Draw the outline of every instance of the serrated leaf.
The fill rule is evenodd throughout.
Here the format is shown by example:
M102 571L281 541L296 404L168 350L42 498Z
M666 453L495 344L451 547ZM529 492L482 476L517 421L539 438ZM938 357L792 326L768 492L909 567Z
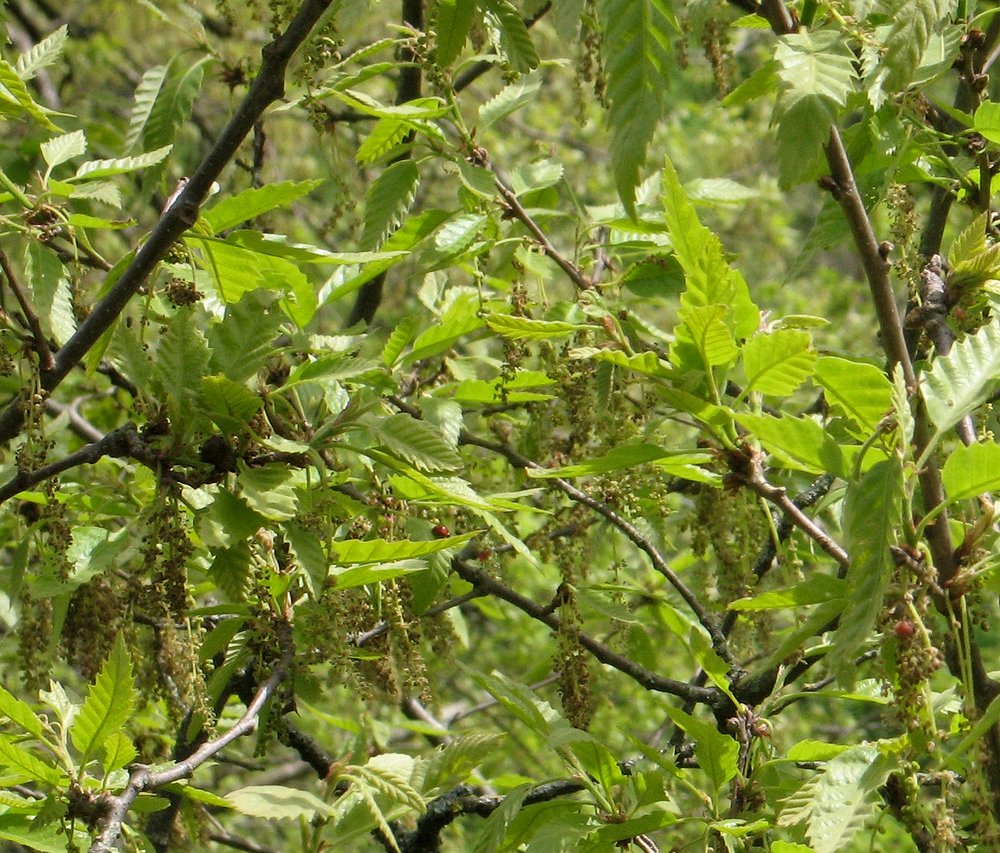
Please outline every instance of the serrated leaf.
M936 428L935 442L962 418L988 399L1000 374L1000 321L994 320L976 333L956 342L947 356L936 358L929 372L924 374L921 381L921 389L929 415Z
M832 473L840 475L844 473L844 463L841 450L829 433L817 422L805 417L794 418L787 416L776 418L769 415L739 414L734 418L757 439L765 449L774 454L788 466L814 473Z
M842 524L846 549L850 556L847 578L848 588L845 607L828 656L828 664L842 682L851 683L854 678L853 666L855 658L873 631L893 570L893 562L890 549L901 521L903 486L903 474L901 464L895 456L874 465L859 481L850 485L845 499Z
M685 348L695 347L698 354L697 366L707 368L732 364L739 352L732 333L724 320L730 311L727 305L717 305L691 306L684 307L680 313L682 323L675 328L675 342L671 349L671 361L677 365L688 366L688 359L682 354Z
M264 406L262 398L249 390L245 385L233 381L224 376L205 376L201 379L200 400L203 410L224 433L237 434L247 429L252 417Z
M782 100L787 107L803 97L821 97L842 107L846 105L847 97L854 91L857 74L854 65L856 59L842 34L836 28L814 32L805 31L781 36L775 51L775 59L778 64L778 74L786 89Z
M865 825L882 801L878 791L894 767L893 760L881 755L874 746L858 746L844 752L827 762L824 768L792 795L784 799L777 823L784 826L805 823L807 836L815 853L835 853L849 847L852 839Z
M825 355L817 360L814 381L823 387L827 403L853 420L858 426L861 438L866 439L872 434L878 423L892 411L892 387L883 370L873 365Z
M436 789L445 788L463 781L474 769L499 748L508 735L492 733L494 734L475 734L456 738L445 745L439 747L423 761L419 771L423 776L423 790L425 794Z
M419 171L412 159L407 158L389 165L383 172L369 187L366 193L364 223L360 244L361 249L377 249L391 230L397 226L414 201L419 180Z
M200 91L206 64L212 61L210 57L201 57L194 61L189 54L178 54L166 65L152 69L145 74L136 92L136 101L130 117L125 147L126 151L139 147L150 149L161 148L173 143L179 128L189 119L194 101Z
M26 782L42 782L56 787L65 782L66 776L59 768L42 760L21 746L5 735L0 735L0 766L11 774Z
M258 372L267 356L271 353L282 322L281 314L273 309L274 296L261 289L247 294L237 303L227 305L223 321L212 325L208 332L211 354L210 366L212 371L222 373L232 381L242 383Z
M206 375L210 355L207 343L190 310L174 314L159 341L153 365L153 378L157 388L163 393L174 425L179 427L190 422L195 411L200 389L200 380Z
M847 589L846 581L823 574L812 574L808 580L790 588L768 591L752 597L740 599L729 604L728 609L742 612L746 611L751 612L766 610L783 609L816 604L843 598Z
M435 30L436 37L435 60L439 67L444 68L451 64L458 56L464 47L476 8L476 0L438 0L435 18Z
M585 324L577 324L561 321L548 321L497 313L491 313L486 315L484 319L486 324L490 329L504 337L519 340L549 340L567 336L592 328Z
M532 101L535 97L541 85L543 78L541 72L535 71L506 86L479 108L479 125L484 128L511 114ZM488 190L491 196L495 188L495 178L490 177L492 185Z
M376 564L365 564L344 568L336 568L331 571L331 576L337 589L342 590L382 583L386 581L418 572L426 571L428 567L425 561L415 559Z
M51 65L61 56L67 40L68 32L67 26L64 24L47 37L18 57L14 67L17 74L24 81L31 80L39 69Z
M406 346L413 338L419 325L419 318L412 314L403 318L392 331L381 353L381 361L388 367L392 367L399 358Z
M681 298L683 307L728 306L727 322L735 338L749 338L759 327L759 311L751 299L746 283L741 275L728 264L718 237L701 223L693 206L689 200L671 163L667 159L663 172L663 199L665 218L676 257L685 275L685 289Z
M429 539L425 541L402 539L396 542L389 542L384 539L341 539L330 546L338 562L343 563L387 563L399 560L409 560L415 557L425 557L429 554L458 547L479 535L482 531L477 530L470 533L463 533L457 536L446 536L440 539Z
M86 150L86 138L83 130L79 130L53 138L42 143L40 147L43 158L50 168L46 173L46 178L53 168L77 156L83 155Z
M892 24L883 44L883 65L887 72L883 86L889 92L896 92L906 88L914 78L932 36L942 23L947 10L939 7L939 0L896 0L887 11ZM942 4L945 8L951 4L946 2Z
M618 194L630 216L635 217L636 189L641 181L640 173L645 163L647 149L664 109L664 92L667 88L671 41L676 35L675 24L665 4L657 0L603 0L597 5L604 32L603 46L606 59L607 94L610 103L608 121L612 134L611 152L613 173Z
M673 722L686 732L695 743L695 752L701 769L708 774L712 787L708 793L713 796L717 790L736 775L739 752L739 745L734 738L719 732L715 725L705 722L669 705L663 705L664 709Z
M324 182L321 178L298 182L288 181L269 184L258 188L249 188L235 195L220 201L202 213L202 217L214 234L252 220L264 213L279 207L286 206L320 186Z
M284 521L298 515L298 500L291 480L292 472L289 468L279 465L269 465L259 468L248 468L241 471L237 478L241 491L241 495L252 509L270 520Z
M659 460L681 457L689 464L706 463L712 460L711 454L686 451L671 451L652 444L637 443L622 445L614 448L606 454L583 462L554 469L525 469L529 477L541 479L557 477L568 478L590 475L629 468Z
M131 716L137 700L137 694L132 673L132 664L123 640L119 634L105 664L88 691L86 698L70 729L70 734L73 744L81 756L79 766L84 767L110 736L120 731Z
M329 562L321 540L315 533L300 525L290 521L284 524L283 528L289 544L298 564L304 571L311 584L312 591L317 594L322 591L329 569Z
M332 807L308 791L274 785L248 786L231 792L225 796L225 800L235 809L245 815L273 820L294 819L303 818L310 820L318 816L329 816L332 812Z
M942 469L942 478L949 502L962 500L1000 489L1000 446L993 442L985 443L978 442L968 446L960 445L949 455Z
M434 245L439 252L449 255L453 255L465 250L473 241L487 219L486 215L469 213L457 216L452 218L439 229L434 238Z
M73 298L67 269L52 250L32 240L28 245L26 252L26 275L31 291L34 308L42 324L43 331L60 343L64 342L76 332L76 320L73 308Z
M16 697L0 685L0 715L7 718L18 727L37 738L42 738L42 724L29 705Z
M406 137L414 128L414 124L395 117L383 117L378 120L362 143L355 152L355 159L359 164L365 165L376 162L403 142Z
M814 371L817 358L816 354L811 348L811 337L807 332L789 329L779 329L769 334L759 334L750 339L743 348L742 354L744 370L747 380L746 391L755 391L766 395L787 396L794 392Z
M105 774L126 767L136 759L138 753L130 738L122 732L113 732L103 743L104 753L101 763Z
M950 245L947 255L948 265L953 268L966 261L970 260L987 249L986 235L989 213L984 213L975 217L955 238ZM992 105L996 107L1000 114L1000 105Z
M16 70L6 60L0 59L0 102L6 106L6 112L22 117L27 116L46 129L52 131L60 130L49 118L46 110L34 101Z
M389 452L404 460L419 470L426 472L438 472L453 471L461 467L462 463L461 457L448 443L437 428L425 421L414 418L406 414L397 414L378 420L373 426L373 432Z
M812 95L799 98L781 113L778 123L777 136L777 147L780 181L783 188L788 188L814 177L819 170L825 167L823 156L823 146L827 141L837 114L832 102L824 97Z
M80 165L75 175L67 180L71 182L82 180L90 181L96 178L128 173L160 163L165 159L172 149L172 145L166 145L158 149L134 156L119 158L90 161Z
M539 59L527 28L517 8L508 0L479 0L485 16L499 32L499 48L504 58L513 70L519 72L526 72L538 67Z

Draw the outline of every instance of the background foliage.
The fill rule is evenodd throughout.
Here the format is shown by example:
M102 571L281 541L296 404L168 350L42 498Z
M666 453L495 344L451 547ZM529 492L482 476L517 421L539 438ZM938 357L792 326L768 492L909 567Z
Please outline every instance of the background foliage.
M1000 844L1000 764L995 507L1000 465L993 405L1000 373L1000 251L992 205L1000 119L988 75L1000 52L998 6L971 0L468 0L72 3L6 0L0 78L0 440L1 623L0 838L11 849L504 851L994 849Z

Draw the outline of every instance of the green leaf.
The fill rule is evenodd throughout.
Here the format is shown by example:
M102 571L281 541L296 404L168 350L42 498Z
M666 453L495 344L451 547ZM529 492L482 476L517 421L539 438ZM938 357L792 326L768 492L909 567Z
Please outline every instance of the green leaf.
M0 685L0 715L7 718L13 723L36 738L42 738L42 724L29 705L16 697Z
M437 250L448 255L453 255L465 250L474 240L487 219L486 215L478 214L463 214L453 218L443 225L435 235L434 244Z
M896 92L906 88L914 78L933 34L950 16L950 8L953 4L945 0L897 0L889 4L887 11L892 25L883 44L883 65L888 71L883 86L887 91Z
M854 659L872 634L893 570L893 564L890 549L901 521L903 486L903 474L901 464L895 456L874 465L858 482L850 484L845 498L843 524L845 547L851 557L847 575L848 588L845 607L828 658L829 665L843 682L854 679Z
M846 106L847 97L855 90L856 75L855 66L856 58L843 36L837 29L830 29L813 32L803 31L781 36L775 52L779 76L786 89L783 101L787 107L802 98L818 96L842 107Z
M499 32L499 48L504 58L513 70L519 72L526 72L538 66L539 59L527 28L517 8L508 0L480 0L484 15Z
M444 788L463 781L497 749L501 747L507 735L498 733L479 733L455 738L434 750L422 763L424 782L423 789L425 793Z
M413 338L420 323L419 317L412 314L405 316L396 326L389 337L381 354L381 359L384 365L391 367L396 363L406 346Z
M817 360L814 381L821 385L828 405L852 419L859 429L859 437L866 439L874 432L877 426L892 410L892 387L883 370L871 364L825 355Z
M737 414L735 419L754 436L765 449L779 457L786 465L813 473L832 473L840 475L844 473L844 463L841 450L829 433L817 422L807 417L794 418L786 416L777 419L769 415Z
M389 165L378 178L369 185L365 200L365 211L363 232L360 241L360 247L364 249L377 249L391 230L397 226L414 201L419 180L419 171L412 159L408 158Z
M0 735L0 766L22 781L35 783L39 782L58 787L66 781L66 776L58 767L40 759L5 735Z
M122 732L114 732L104 741L104 756L101 763L105 773L124 768L133 762L138 755L137 751L130 738Z
M165 159L172 149L172 145L166 145L157 149L136 156L92 161L85 162L79 166L74 176L68 179L71 182L82 180L90 181L96 178L128 173L160 163Z
M173 57L164 70L153 68L143 78L136 92L136 102L130 117L125 147L126 151L141 147L147 149L158 149L170 145L175 141L179 128L190 118L194 102L201 88L206 65L213 60L209 57L203 56L193 61L191 55L184 53Z
M792 394L814 371L817 358L816 354L811 348L811 337L807 332L788 329L779 329L769 334L757 334L747 342L743 349L743 365L747 380L746 391L755 391L766 395L785 396Z
M30 117L34 122L50 131L60 130L48 117L48 111L35 102L28 91L22 79L14 68L7 61L0 59L0 111L20 117Z
M417 572L427 571L428 566L421 560L403 560L401 561L375 564L365 564L348 568L335 568L331 573L336 589L342 590L380 583Z
M54 252L36 241L28 243L26 254L26 272L33 299L33 306L41 322L44 331L59 342L64 342L76 332L76 320L73 310L73 298L67 269Z
M548 340L567 336L593 328L585 324L578 324L561 321L548 321L504 314L491 313L484 316L485 323L490 329L504 337L517 340Z
M165 397L174 426L190 425L198 401L201 379L206 375L210 356L207 343L189 309L177 313L171 319L157 346L153 367L153 376L156 386Z
M23 81L31 80L39 69L50 66L58 60L62 54L67 40L68 32L67 25L63 24L50 35L19 56L14 67L17 74Z
M67 849L74 849L67 846L71 842L61 821L44 824L36 818L17 814L8 813L0 815L0 838L42 853L66 853ZM72 843L74 848L83 849L91 843L91 837L84 831L76 830L73 834Z
M1000 104L988 100L979 105L974 115L974 130L992 143L1000 144ZM954 265L953 248L948 257L949 265ZM984 235L986 229L980 229Z
M451 64L461 52L466 42L476 7L476 0L437 0L435 20L435 33L436 37L435 60L439 67L444 68Z
M828 761L852 748L847 744L833 744L815 740L807 739L794 744L788 751L786 758L792 761Z
M199 398L202 409L223 432L231 434L238 434L247 430L254 415L263 408L264 403L260 396L251 392L245 385L233 381L223 376L217 375L202 377Z
M299 182L287 181L270 184L257 188L250 188L218 202L202 213L202 217L214 234L252 220L265 213L276 208L286 206L325 183L321 178Z
M799 98L781 112L777 133L777 152L781 187L786 189L815 177L824 169L823 147L829 138L831 129L836 119L836 112L832 102L825 97L812 95Z
M733 737L723 734L713 725L700 720L681 710L665 704L663 709L675 724L685 731L695 743L695 753L701 769L708 774L712 787L708 793L714 797L719 788L735 776L738 768L739 745Z
M995 319L976 333L956 342L947 356L936 358L929 372L922 376L921 387L928 413L936 428L936 433L932 445L948 430L989 398L1000 374L1000 320Z
M89 690L83 704L70 729L70 734L73 744L81 755L80 764L83 768L110 736L120 731L131 716L137 700L137 694L132 673L132 664L122 636L119 634L108 658Z
M224 799L235 809L245 815L272 820L294 819L303 818L307 820L332 814L332 807L308 791L275 785L249 786L230 792Z
M675 341L671 349L671 361L680 367L688 366L688 360L684 355L684 351L693 347L698 353L699 366L706 368L731 364L737 358L738 350L732 333L724 321L730 310L726 305L685 306L680 313L681 324L675 328Z
M618 194L630 216L635 218L636 189L641 181L640 173L645 163L647 149L664 110L664 92L667 87L672 42L678 31L669 9L662 0L599 0L598 11L603 27L603 49L606 63L607 95L610 102L608 121L612 135L611 149L612 169Z
M241 487L241 494L251 508L266 518L277 521L284 521L297 515L298 511L298 502L293 485L290 481L293 471L281 465L269 465L264 467L242 470L236 479Z
M741 275L729 266L718 237L701 223L693 206L689 200L669 159L663 169L663 199L665 218L675 254L685 274L685 289L681 298L683 307L728 306L727 324L737 339L749 338L759 327L759 311L752 301L746 283Z
M566 466L556 469L525 469L529 477L541 479L558 477L567 478L590 475L629 468L659 460L669 459L682 460L687 464L709 463L713 458L708 453L684 451L671 451L652 444L638 443L618 446L602 456L594 458L582 463Z
M329 569L329 561L320 539L315 533L296 523L289 521L284 524L283 529L289 544L298 564L304 571L311 584L312 591L317 594L322 591Z
M87 141L83 130L78 130L54 138L42 143L40 147L43 158L49 167L45 177L50 173L51 169L77 156L85 154Z
M525 75L505 87L479 108L479 125L484 128L511 114L534 100L543 82L543 75L538 71ZM490 182L488 186L484 181L481 189L482 193L488 191L491 196L496 192L495 178L490 172Z
M406 414L398 414L376 420L371 426L373 433L383 444L388 451L424 472L437 472L452 471L461 467L462 463L461 457L445 439L435 426Z
M895 766L894 760L881 755L875 746L858 746L842 753L831 760L796 792L782 801L783 806L778 818L778 824L784 826L805 823L807 835L814 853L836 853L849 847L852 840L865 826L882 802L879 790Z
M843 598L847 590L846 581L825 574L813 574L804 582L790 588L768 591L752 597L740 599L729 604L728 609L743 612L782 609L816 604Z
M459 535L424 541L407 540L389 541L380 539L360 540L340 540L332 543L332 553L339 563L379 563L406 560L457 547L481 534L480 530Z
M236 304L227 304L223 321L211 326L207 332L211 351L210 368L212 372L221 373L234 382L244 382L260 370L266 358L273 352L275 341L279 333L283 317L273 307L276 298L265 290L256 290L245 294Z
M376 122L365 139L355 152L355 159L361 165L367 165L378 161L403 142L407 135L414 131L415 124L396 117L382 117Z
M942 478L949 502L959 501L992 491L1000 488L1000 445L990 442L957 447L948 457L942 469Z

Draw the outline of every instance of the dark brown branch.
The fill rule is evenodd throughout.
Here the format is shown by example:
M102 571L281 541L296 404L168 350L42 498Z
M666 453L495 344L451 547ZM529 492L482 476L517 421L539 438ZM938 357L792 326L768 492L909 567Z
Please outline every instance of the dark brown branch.
M173 204L167 207L146 241L137 251L134 258L108 292L95 306L76 332L56 353L52 368L41 373L41 385L47 391L54 390L79 361L111 326L172 245L197 219L200 206L214 183L268 106L283 95L285 74L291 58L308 36L314 25L330 4L331 0L306 0L284 33L263 48L261 68L243 101ZM24 403L19 399L9 404L0 415L0 441L9 441L19 433L24 421Z
M279 633L283 648L282 654L267 680L262 683L240 719L226 732L215 739L204 743L187 758L155 772L147 765L132 765L128 783L120 795L107 797L108 814L101 822L101 832L90 848L90 853L112 853L129 810L140 793L158 789L168 784L190 778L198 768L234 741L256 730L260 713L285 678L294 654L290 626L284 625Z
M728 663L732 663L732 656L727 646L726 639L715 619L696 596L670 567L666 560L653 543L634 526L604 503L593 498L562 478L551 478L543 481L558 488L574 501L590 508L605 518L648 556L653 566L674 588L692 611L711 638L714 650ZM538 464L522 456L507 445L483 439L464 431L459 436L459 443L485 448L504 456L512 464L521 469L542 469Z
M693 686L685 682L661 676L648 670L586 634L579 633L578 642L599 661L627 675L645 689L677 696L683 699L715 708L722 701L727 701L717 689ZM546 625L558 633L561 627L561 621L551 610L518 593L484 571L460 559L453 559L452 568L457 575L471 584L481 593L495 596L511 604L532 618Z

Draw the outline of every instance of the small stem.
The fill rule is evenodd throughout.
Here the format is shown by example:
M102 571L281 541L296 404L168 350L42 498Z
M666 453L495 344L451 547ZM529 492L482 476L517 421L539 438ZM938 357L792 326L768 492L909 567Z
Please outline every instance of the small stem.
M0 167L0 186L2 186L10 192L23 208L30 210L34 208L34 204L28 197L6 174Z

